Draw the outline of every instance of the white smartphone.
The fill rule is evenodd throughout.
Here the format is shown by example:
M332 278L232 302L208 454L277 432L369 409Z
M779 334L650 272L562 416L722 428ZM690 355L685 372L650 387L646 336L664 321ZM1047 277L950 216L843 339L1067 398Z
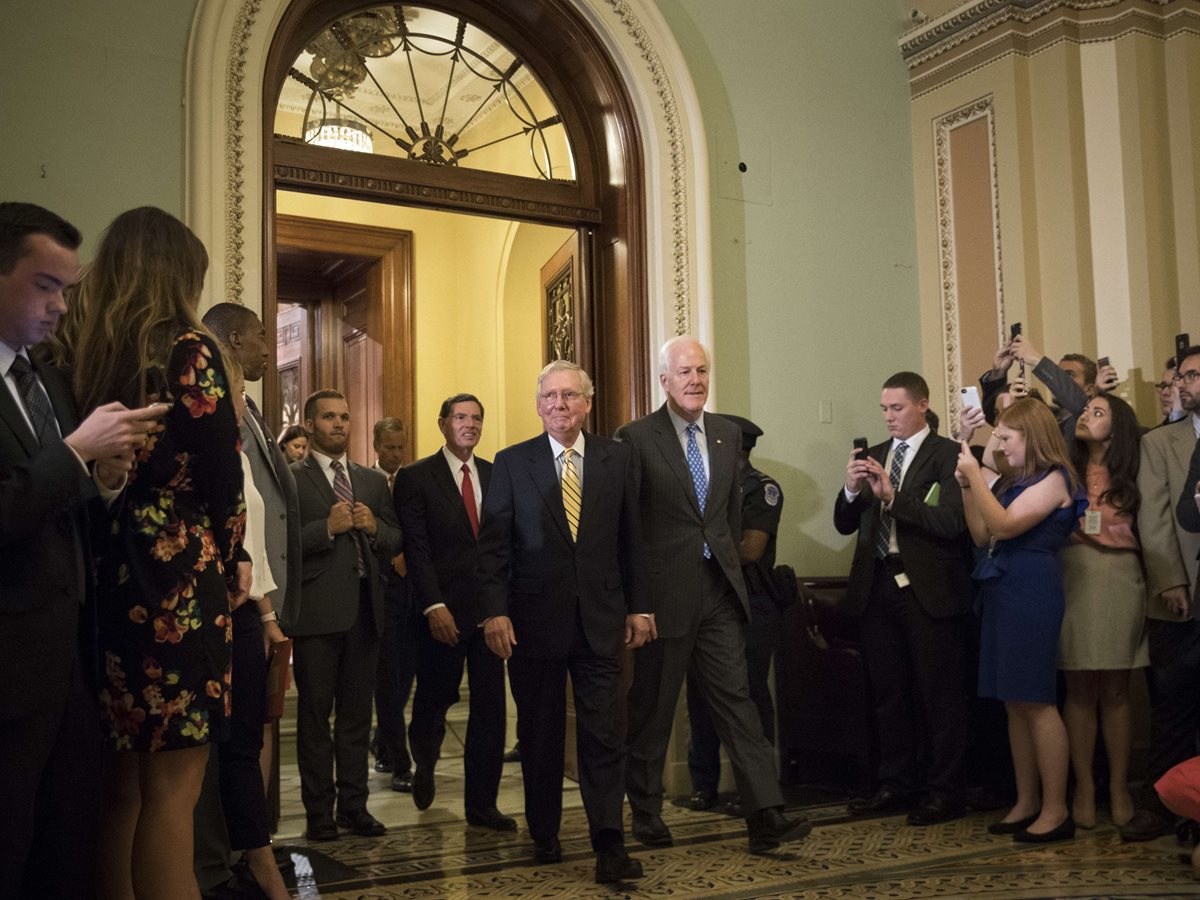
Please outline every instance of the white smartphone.
M969 386L960 389L960 398L963 408L968 407L981 408L981 402L978 388L975 386Z

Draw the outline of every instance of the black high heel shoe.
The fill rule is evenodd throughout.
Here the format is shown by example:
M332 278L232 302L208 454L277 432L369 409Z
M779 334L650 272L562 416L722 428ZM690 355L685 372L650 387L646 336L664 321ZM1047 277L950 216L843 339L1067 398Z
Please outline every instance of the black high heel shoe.
M1075 835L1075 824L1073 818L1069 815L1060 825L1048 832L1042 833L1032 833L1025 829L1012 834L1015 842L1040 844L1072 839Z

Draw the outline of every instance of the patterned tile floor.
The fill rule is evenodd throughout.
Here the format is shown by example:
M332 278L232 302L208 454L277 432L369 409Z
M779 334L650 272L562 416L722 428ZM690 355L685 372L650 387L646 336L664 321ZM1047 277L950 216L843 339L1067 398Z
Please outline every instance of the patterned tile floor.
M430 810L417 812L409 795L390 792L388 776L372 773L371 811L390 827L380 839L345 838L309 848L302 837L303 821L293 754L285 745L284 816L276 842L291 849L298 877L298 898L448 898L703 897L739 900L746 898L906 898L951 897L1027 898L1200 897L1200 884L1179 860L1180 849L1172 837L1145 844L1123 844L1106 822L1072 842L1032 849L986 833L986 825L999 814L979 815L927 829L906 827L901 817L854 821L840 802L807 809L818 824L809 838L769 858L748 855L742 821L717 812L697 813L670 806L663 814L677 838L673 848L649 849L630 841L630 851L645 864L647 877L635 883L604 887L592 883L593 862L577 787L567 781L562 835L564 862L550 866L535 864L523 821L519 765L506 765L499 803L501 810L517 816L523 830L514 835L467 827L462 816L462 760L452 721L445 760L438 771L438 796Z

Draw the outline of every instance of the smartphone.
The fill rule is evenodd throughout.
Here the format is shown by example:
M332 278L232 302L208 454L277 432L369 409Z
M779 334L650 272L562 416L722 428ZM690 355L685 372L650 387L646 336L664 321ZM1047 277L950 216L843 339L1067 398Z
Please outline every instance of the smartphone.
M1181 364L1191 346L1190 341L1190 337L1188 333L1180 333L1175 336L1175 357L1177 364Z
M1022 333L1022 325L1019 321L1011 325L1010 330L1010 340L1014 339Z
M857 437L853 442L854 452L856 456L865 456L869 445L866 437Z
M981 408L981 402L978 388L975 386L969 386L961 389L960 394L961 403L964 408L968 407Z
M1109 357L1105 356L1100 358L1097 362L1097 368L1102 369L1110 365L1110 361Z

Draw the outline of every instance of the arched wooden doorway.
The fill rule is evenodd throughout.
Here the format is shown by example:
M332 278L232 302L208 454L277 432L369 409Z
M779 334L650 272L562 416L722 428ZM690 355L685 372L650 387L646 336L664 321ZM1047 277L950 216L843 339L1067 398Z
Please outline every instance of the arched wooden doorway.
M273 136L276 103L292 62L310 39L338 19L375 4L361 0L294 0L280 18L267 53L263 86L263 318L270 328L275 320L276 274L275 191L282 188L337 196L495 216L574 228L580 236L582 262L579 361L594 374L598 388L593 427L604 433L648 409L650 393L644 170L639 132L631 100L610 57L574 6L563 0L523 0L501 3L478 0L430 0L419 5L460 16L497 37L521 57L543 83L561 113L575 156L575 182L539 181L499 173L433 166L408 160L316 147ZM268 380L265 397L269 405L277 390ZM385 397L385 403L399 409L401 397Z

